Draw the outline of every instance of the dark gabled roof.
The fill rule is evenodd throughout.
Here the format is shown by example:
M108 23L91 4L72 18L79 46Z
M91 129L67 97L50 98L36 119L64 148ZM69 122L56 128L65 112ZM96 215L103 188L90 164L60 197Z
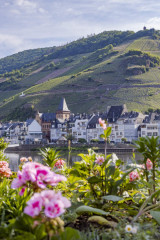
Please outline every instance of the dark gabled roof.
M139 112L136 112L132 111L130 112L126 112L121 115L121 118L137 118L139 116Z
M54 113L43 113L41 118L42 120L42 122L51 122L56 119L56 114Z
M96 123L97 125L99 123L98 119L102 117L98 115L94 115L90 120L88 123L87 128L88 129L96 128Z
M122 114L124 109L124 105L120 105L122 106L111 106L107 115L107 118L108 122L113 122L117 121L117 120L121 115Z
M154 119L157 120L159 120L154 118L156 118L156 114L154 113L150 113L149 115L144 118L143 123L149 123L154 121Z
M58 110L59 111L70 111L68 108L67 104L66 103L65 98L62 98L59 105Z
M155 115L155 121L159 121L160 119L160 115Z
M66 126L67 122L66 120L55 119L52 123L53 126L54 124L54 128L58 128L58 126L60 123L62 127Z
M14 129L20 124L18 123L13 123L10 127L10 129Z
M35 120L33 119L27 119L26 121L26 125L27 127Z

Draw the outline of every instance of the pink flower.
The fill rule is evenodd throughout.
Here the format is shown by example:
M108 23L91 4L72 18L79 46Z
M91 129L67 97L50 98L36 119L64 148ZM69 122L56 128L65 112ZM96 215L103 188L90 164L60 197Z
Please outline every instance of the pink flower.
M56 186L59 182L64 181L66 181L67 180L65 176L58 174L53 173L55 172L49 172L51 173L47 175L45 179L45 181L46 183L51 185L52 186Z
M139 180L139 175L137 171L133 171L129 174L130 182L137 180L138 178Z
M13 174L12 173L9 167L8 168L9 164L5 161L0 161L0 177L9 177Z
M58 159L55 164L54 166L59 169L60 169L64 166L65 162L64 160L60 159Z
M35 193L31 199L27 202L27 206L25 207L24 212L25 213L30 216L33 217L39 215L39 214L42 209L43 203L40 193Z
M71 206L71 204L69 200L61 195L61 192L57 192L50 190L45 190L40 193L38 193L34 194L32 198L27 202L27 207L25 207L24 212L32 217L39 215L41 211L44 212L45 215L50 218L55 218L59 216L65 212L65 209Z
M99 165L102 165L104 161L104 157L103 156L100 156L96 157L95 163Z
M148 157L146 164L147 170L151 170L153 168L153 164L149 158Z
M48 203L47 205L46 203L45 210L45 215L50 218L55 218L59 216L65 212L64 206L62 201L58 201L58 199L55 203L54 201Z
M2 167L7 168L9 167L9 166L8 162L4 161L0 161L0 168L4 168Z
M48 185L55 186L60 182L62 181L66 181L66 178L63 176L55 173L50 170L50 168L38 163L32 162L28 162L24 164L22 168L22 171L18 171L17 178L12 181L11 188L13 188L26 187L29 183L30 185L30 187L44 188ZM23 189L20 193L21 194L23 193Z
M13 188L13 189L21 187L24 183L24 181L22 179L22 172L20 171L18 171L17 176L17 178L13 179L12 183L11 184L11 188Z
M101 127L105 130L107 127L104 119L103 121L100 117L99 119L99 123Z
M26 187L23 187L19 193L20 197L21 196L24 194Z
M37 185L41 188L45 188L46 187L47 179L47 178L50 174L50 169L48 167L42 166L44 167L37 168L36 177L36 181Z

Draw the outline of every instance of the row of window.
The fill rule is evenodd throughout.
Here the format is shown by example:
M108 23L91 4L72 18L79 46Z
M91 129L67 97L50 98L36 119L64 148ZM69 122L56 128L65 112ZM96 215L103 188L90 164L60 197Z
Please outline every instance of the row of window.
M157 132L153 132L152 134L152 132L148 132L147 135L148 136L158 136L158 133ZM146 134L146 132L144 131L142 131L142 135L145 136Z
M47 124L41 126L43 127L41 128L46 129L50 129L50 125L45 125Z

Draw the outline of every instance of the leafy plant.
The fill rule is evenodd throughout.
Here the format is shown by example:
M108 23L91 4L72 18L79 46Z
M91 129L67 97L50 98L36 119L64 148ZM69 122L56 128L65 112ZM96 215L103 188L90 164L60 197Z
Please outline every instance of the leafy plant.
M40 153L43 157L43 160L46 164L48 166L52 168L53 168L57 160L60 156L60 154L59 156L60 151L56 151L55 149L50 148L46 148L44 149L40 149Z

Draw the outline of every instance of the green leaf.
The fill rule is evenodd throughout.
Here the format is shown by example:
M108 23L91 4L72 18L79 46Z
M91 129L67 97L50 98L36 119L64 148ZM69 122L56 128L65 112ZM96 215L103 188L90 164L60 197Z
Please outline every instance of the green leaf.
M123 200L123 199L124 198L113 195L106 195L108 196L103 196L102 198L109 201L117 202Z
M65 228L65 231L58 236L54 236L50 239L53 240L78 240L82 239L79 231L75 229L69 227Z
M91 176L93 177L90 177L87 179L89 183L98 183L102 181L103 180L95 176Z
M100 138L104 139L106 137L104 136L106 135L102 134L101 133Z
M26 240L38 240L36 238L32 233L28 232L23 232L21 231L18 236L10 238L8 239L17 240L23 240L21 239Z
M112 129L111 127L106 127L108 128L104 130L105 139L107 139L107 137L109 137L111 135Z
M159 225L160 225L160 211L150 211L151 216L156 220Z
M41 240L42 239L47 235L45 231L45 227L44 224L40 224L42 225L38 225L35 230L36 240Z
M105 215L106 217L109 213L110 212L106 212L100 209L95 208L83 205L84 206L81 206L76 209L76 213L79 215L86 213L96 214L101 215Z
M98 223L99 225L111 227L115 227L117 224L117 223L110 221L109 221L103 217L101 216L92 216L87 220L90 222Z
M115 172L115 166L110 166L106 168L105 172L107 176L108 177L113 176Z
M15 229L22 230L28 232L30 232L32 228L33 222L34 221L33 218L25 214L21 214L23 215L17 217L15 222L14 225Z
M106 160L104 162L101 167L103 168L108 162L112 157L112 154L110 154L106 156Z

